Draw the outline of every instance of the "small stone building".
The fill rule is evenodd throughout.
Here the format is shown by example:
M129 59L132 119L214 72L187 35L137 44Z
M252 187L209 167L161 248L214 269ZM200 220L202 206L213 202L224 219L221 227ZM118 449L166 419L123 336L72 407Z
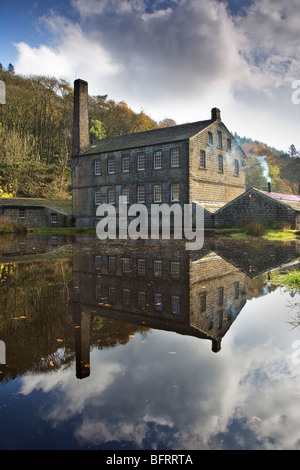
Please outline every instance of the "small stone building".
M0 198L0 221L2 216L9 218L14 224L25 225L29 228L51 227L58 228L70 226L72 222L71 217L71 201L60 201L32 198Z
M247 191L216 211L213 216L215 228L243 227L252 222L261 222L268 226L275 226L278 224L294 229L300 229L300 195L283 194L251 188Z
M205 207L205 218L207 228L212 224L211 213L245 191L245 155L221 120L220 109L213 108L209 119L202 121L98 140L92 146L89 137L88 112L88 84L82 80L75 80L74 85L74 114L72 170L72 185L73 213L76 219L76 226L94 227L97 221L96 216L97 207L103 203L113 204L118 210L119 196L126 196L129 204L140 203L146 205L149 212L151 204L169 204L178 203L182 206L196 202Z

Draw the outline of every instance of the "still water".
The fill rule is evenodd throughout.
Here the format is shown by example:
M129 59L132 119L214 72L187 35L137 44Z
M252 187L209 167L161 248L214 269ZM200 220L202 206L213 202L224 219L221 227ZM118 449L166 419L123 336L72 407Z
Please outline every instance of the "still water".
M276 243L207 239L202 250L188 253L180 241L101 242L90 236L58 237L30 235L23 239L1 238L0 250L0 449L92 449L113 450L300 449L300 365L299 294L286 291L272 283L273 274L299 268L300 242Z

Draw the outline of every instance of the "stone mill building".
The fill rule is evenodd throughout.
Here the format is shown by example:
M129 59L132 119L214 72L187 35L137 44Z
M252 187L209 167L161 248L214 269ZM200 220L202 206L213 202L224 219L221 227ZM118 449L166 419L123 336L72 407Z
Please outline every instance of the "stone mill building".
M207 120L103 139L97 141L91 144L89 134L88 101L88 83L78 79L74 83L74 114L72 170L72 187L73 213L77 227L94 227L97 222L96 214L97 206L102 203L108 203L117 206L119 196L126 196L129 204L144 203L150 211L151 204L188 204L193 202L201 204L205 209L205 221L207 227L212 227L213 221L211 215L218 209L245 192L245 155L221 120L221 114L219 108L213 108Z

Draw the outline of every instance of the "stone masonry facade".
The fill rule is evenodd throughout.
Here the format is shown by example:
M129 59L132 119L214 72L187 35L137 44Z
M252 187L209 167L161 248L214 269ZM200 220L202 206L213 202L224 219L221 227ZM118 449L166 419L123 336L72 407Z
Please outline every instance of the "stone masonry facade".
M129 204L143 203L150 212L150 204L172 204L177 203L181 205L196 202L205 207L209 206L206 216L207 226L211 226L210 211L227 203L245 191L245 155L221 120L220 111L216 108L212 108L210 119L203 121L99 140L92 145L87 145L87 120L86 107L80 105L87 100L87 85L82 87L82 81L78 80L74 82L74 109L84 109L82 115L74 112L74 136L72 166L72 186L73 214L79 227L94 227L97 222L96 214L97 206L103 203L113 204L117 209L119 196L126 196Z

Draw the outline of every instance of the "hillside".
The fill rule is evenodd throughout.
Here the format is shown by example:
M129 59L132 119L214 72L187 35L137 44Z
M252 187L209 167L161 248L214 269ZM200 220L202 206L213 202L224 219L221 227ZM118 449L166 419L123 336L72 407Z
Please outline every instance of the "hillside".
M0 197L27 197L53 199L67 199L71 197L71 179L70 162L72 139L73 101L73 87L63 80L41 76L22 77L14 74L13 70L5 71L0 69L0 80L4 80L6 87L6 105L0 105ZM267 177L271 178L273 191L292 193L298 193L299 187L300 163L299 153L295 150L285 153L248 138L242 138L235 134L236 139L247 155L247 187L253 186L264 190L267 186ZM106 95L89 96L90 138L95 139L143 131L177 124L171 119L167 118L161 122L156 122L143 112L136 113L123 101L117 103Z

